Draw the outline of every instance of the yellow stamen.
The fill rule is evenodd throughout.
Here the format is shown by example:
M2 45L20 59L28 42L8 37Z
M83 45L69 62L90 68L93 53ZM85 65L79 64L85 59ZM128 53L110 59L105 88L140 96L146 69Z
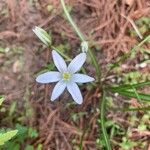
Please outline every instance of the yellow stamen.
M64 80L70 80L71 76L71 74L66 72L65 74L64 72L62 76Z

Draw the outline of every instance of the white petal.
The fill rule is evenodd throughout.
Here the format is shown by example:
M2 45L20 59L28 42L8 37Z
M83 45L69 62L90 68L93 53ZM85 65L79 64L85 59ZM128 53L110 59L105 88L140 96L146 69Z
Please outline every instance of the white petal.
M77 55L71 62L68 67L68 71L72 73L74 73L80 70L80 69L84 63L86 59L86 54L84 53L80 53L82 54Z
M60 73L55 71L50 71L52 72L47 72L40 75L36 78L36 81L40 83L47 83L56 82L60 80L61 78L61 74Z
M53 60L55 65L60 72L63 72L67 70L67 66L63 58L54 50L53 49L52 54Z
M81 104L82 104L83 100L83 98L81 94L80 90L77 84L73 82L70 82L67 84L67 88L72 97L76 103Z
M65 82L62 80L58 82L55 86L52 92L51 99L51 101L54 101L56 99L62 94L66 87L66 82Z
M87 75L83 74L73 74L72 79L73 82L81 83L85 83L94 81L95 79Z

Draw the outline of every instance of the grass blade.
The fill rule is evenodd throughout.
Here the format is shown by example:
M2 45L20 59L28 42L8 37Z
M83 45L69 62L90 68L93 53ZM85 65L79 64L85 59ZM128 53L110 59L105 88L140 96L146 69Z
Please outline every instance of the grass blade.
M104 89L103 91L103 95L100 107L100 120L102 121L100 121L102 132L106 146L107 150L112 150L109 139L106 129L105 122L105 112L106 108L105 110L106 104L106 95Z
M150 85L150 81L145 81L147 82L143 82L136 84L129 84L117 86L112 87L108 87L108 89L111 88L115 90L127 90L135 88L140 88L145 86Z
M115 111L121 111L125 112L130 111L150 111L150 105L149 107L145 107L135 108L112 108L114 112Z
M4 96L0 96L0 107L5 99Z
M138 93L133 92L135 91L131 91L121 90L122 91L118 90L113 90L115 89L111 90L113 89L110 90L114 93L119 93L121 95L131 98L137 98L137 93L138 95L138 97L142 100L149 102L150 102L150 94Z

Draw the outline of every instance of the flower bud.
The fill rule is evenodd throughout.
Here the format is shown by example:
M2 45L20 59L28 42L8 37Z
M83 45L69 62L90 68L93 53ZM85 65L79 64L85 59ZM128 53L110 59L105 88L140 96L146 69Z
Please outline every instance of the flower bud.
M33 31L37 36L45 45L50 46L51 44L51 38L49 34L44 30L41 28L36 26L33 30Z
M88 42L87 41L83 41L81 44L81 48L82 52L87 52L88 50Z

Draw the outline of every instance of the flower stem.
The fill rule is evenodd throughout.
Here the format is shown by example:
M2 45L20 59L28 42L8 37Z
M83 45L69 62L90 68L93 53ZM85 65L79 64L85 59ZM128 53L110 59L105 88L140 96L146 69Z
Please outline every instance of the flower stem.
M68 20L72 26L82 42L87 40L85 38L84 36L81 32L79 28L78 28L76 24L71 17L66 7L64 0L60 0L62 6L65 14ZM101 70L95 55L94 54L90 49L88 49L88 53L95 68L98 81L99 82L100 82L101 74Z
M102 133L103 135L107 150L112 150L109 139L106 129L105 124L105 116L104 118L105 114L106 102L106 96L105 89L103 89L103 94L100 107L100 117L101 123L100 121L101 125Z
M65 4L64 0L60 0L61 2L61 6L62 4L63 9L68 20L78 35L80 37L81 41L85 41L85 39L79 28L77 26L71 17L65 5Z
M101 122L102 132L104 136L105 141L107 149L107 150L111 150L111 146L109 142L109 140L105 126L105 121L104 117L105 111L105 93L103 93L103 99L101 105L100 104L101 110ZM68 20L72 26L82 42L87 40L85 39L84 35L81 32L79 28L77 26L75 22L74 22L66 8L64 0L60 0L65 14ZM98 82L101 86L101 70L95 55L94 54L89 47L88 52L88 53L93 65L94 65L95 68L98 81ZM103 92L105 92L104 89Z

